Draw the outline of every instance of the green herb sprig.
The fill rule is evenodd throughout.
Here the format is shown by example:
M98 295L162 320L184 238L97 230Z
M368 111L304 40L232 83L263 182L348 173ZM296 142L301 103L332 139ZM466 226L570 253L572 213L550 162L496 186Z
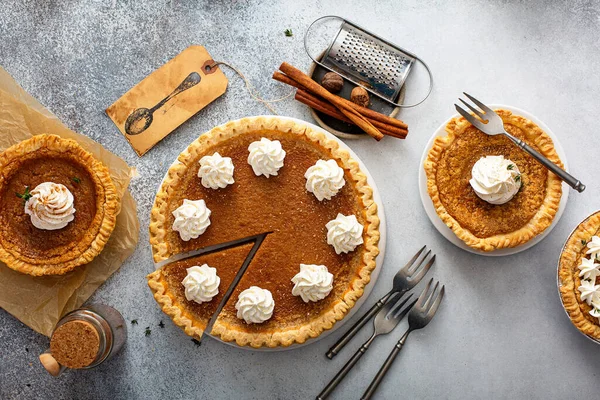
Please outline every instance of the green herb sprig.
M289 28L285 30L284 33L286 37L291 37L293 36L293 32L291 28Z
M131 323L132 325L136 325L138 324L138 320L137 319L133 319L132 321L131 319Z
M145 328L145 336L150 336L151 334L151 330L149 326Z
M26 186L24 193L20 194L22 193L15 192L16 196L19 198L23 199L24 202L27 202L32 196L31 192L30 194L30 190L29 186Z
M159 324L157 325L161 328L164 328L165 326L165 325L162 320L161 320Z
M72 177L72 181L78 184L82 183L81 182L81 179L77 177Z

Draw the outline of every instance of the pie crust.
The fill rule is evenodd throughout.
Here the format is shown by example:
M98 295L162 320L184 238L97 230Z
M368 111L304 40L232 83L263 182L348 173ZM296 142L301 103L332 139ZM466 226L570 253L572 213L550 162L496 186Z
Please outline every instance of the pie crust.
M81 265L88 263L102 251L114 228L120 205L116 189L111 179L108 169L75 141L58 137L57 135L38 135L10 147L0 155L0 220L0 260L14 270L34 276L49 275L62 275ZM13 214L6 207L10 202L15 201L17 188L12 186L11 180L26 174L38 181L32 188L44 181L46 176L52 176L56 180L62 169L73 168L81 172L89 182L83 182L78 190L86 191L82 195L89 196L87 205L77 208L79 199L75 197L76 206L75 219L64 228L56 231L36 230L20 205L13 204L16 210ZM44 249L44 245L52 242L59 235L64 234L69 232L69 236L52 249ZM75 185L71 177L62 176L63 182L56 182L68 185ZM67 231L72 224L80 224L75 227L77 235L70 236L71 231ZM46 167L31 171L40 161ZM14 224L22 230L11 228L10 220L18 221ZM24 235L37 236L34 242Z
M183 181L186 172L195 162L215 145L227 143L228 139L241 140L245 134L252 135L258 132L276 132L283 133L296 143L305 142L334 158L345 171L346 186L350 187L357 203L361 203L360 214L364 220L363 243L357 253L357 267L351 269L350 262L340 273L348 276L336 276L334 282L348 280L338 297L331 299L331 306L316 315L305 315L305 319L263 329L260 324L245 325L242 320L222 317L227 306L223 309L211 332L225 341L235 341L239 346L266 347L288 346L294 343L303 343L309 338L317 336L343 318L361 296L376 265L375 260L379 252L378 245L379 238L377 206L373 199L372 187L368 186L366 176L360 171L359 164L335 141L303 124L275 117L251 117L227 123L203 134L180 155L177 162L171 166L160 189L157 194L151 216L150 238L155 262L160 262L184 250L181 246L182 242L178 236L174 236L168 221L169 211L169 200ZM190 336L201 337L206 321L199 321L184 307L185 300L174 294L174 289L169 287L163 268L148 275L148 283L163 311ZM243 281L249 276L248 270L235 290L244 284L255 284L260 286L260 282ZM219 215L215 211L211 216L211 225L219 224ZM285 313L289 310L279 307L276 300L275 313ZM287 244L299 250L306 252L303 244ZM220 293L228 288L221 277ZM251 167L235 164L234 180L240 167ZM235 303L236 291L226 304ZM287 162L282 169L293 168L293 164ZM323 225L323 241L326 246L326 230ZM248 269L250 270L260 254L260 250ZM230 240L237 239L236 232L232 232ZM306 192L303 185L296 190ZM290 280L289 284L290 297L292 285ZM244 209L232 212L244 213ZM277 238L275 231L270 237ZM268 179L262 176L255 179Z
M562 194L562 184L559 178L545 169L532 158L503 136L489 136L477 130L464 117L458 117L451 120L446 127L447 136L436 138L425 162L424 167L427 177L427 189L437 213L444 223L462 240L472 248L488 252L503 248L513 247L526 243L550 226L557 212ZM494 144L498 148L503 148L519 157L537 171L537 183L540 187L537 192L523 189L527 183L524 177L523 186L514 198L504 205L493 206L476 197L468 182L472 166L475 161L467 148L462 149L466 153L460 154L461 149L453 148L453 143L460 143L462 137L473 137L473 146L483 150L488 143ZM563 167L550 137L533 122L521 116L515 115L509 110L494 110L502 118L507 129L514 129L522 139L556 164ZM445 200L439 175L445 154L450 149L457 153L451 162L460 166L464 176L460 182L453 182L457 192L452 200L456 203L463 203L462 207L470 212L463 212L461 216L451 213L444 204ZM516 201L533 204L535 208L531 210L531 216L528 220L512 222L513 226L508 225L518 209L511 210L511 203ZM478 217L484 216L494 222L500 230L487 235L469 228L470 223L482 224ZM522 165L514 159L522 173ZM508 155L506 154L481 154L486 155ZM541 198L540 191L544 192ZM483 223L483 229L487 229ZM458 221L462 218L463 223Z
M558 274L559 284L559 290L563 305L569 316L572 322L581 332L600 341L600 326L597 319L589 314L592 308L585 302L581 300L580 293L578 289L581 283L578 266L581 264L581 259L586 256L587 249L586 245L593 235L600 236L600 210L590 216L577 226L565 244L559 260ZM597 278L596 284L599 283L600 278Z

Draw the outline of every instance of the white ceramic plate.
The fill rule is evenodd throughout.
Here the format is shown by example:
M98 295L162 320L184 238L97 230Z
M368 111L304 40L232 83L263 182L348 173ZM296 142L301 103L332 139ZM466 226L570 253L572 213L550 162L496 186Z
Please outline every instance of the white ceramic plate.
M567 244L575 232L579 227L582 224L593 215L598 213L600 210L597 210L589 215L578 224L571 232L566 239L557 262L557 286L559 298L564 311L571 322L571 318L564 305L563 299L560 292L561 283L560 280L560 260ZM595 343L600 345L600 340L588 335L581 331L576 327L574 326L577 331Z
M372 176L367 169L365 165L349 147L337 137L323 129L311 123L296 118L279 116L278 118L284 120L290 120L300 124L304 124L315 130L323 133L330 139L337 141L341 149L347 150L352 158L358 162L361 170L367 177L367 181L373 190L373 198L378 208L380 238L378 245L380 252L376 259L376 266L371 275L371 279L365 288L362 296L358 300L343 320L339 321L329 330L325 331L316 338L311 338L300 344L296 344L286 347L267 348L269 347L254 348L247 346L239 346L234 342L224 342L220 338L211 336L213 338L228 345L238 348L255 351L279 351L295 349L315 342L327 336L338 329L356 313L368 297L376 282L383 264L386 246L386 219L382 201L378 189ZM177 164L177 159L171 166ZM273 118L273 116L265 116L263 117ZM166 172L163 178L163 183L166 176ZM162 187L162 181L158 188Z
M511 248L507 248L496 250L492 252L486 252L471 248L455 235L453 231L439 218L427 190L427 180L425 171L423 167L424 163L436 137L446 135L445 128L447 124L451 119L460 116L456 114L441 125L434 133L426 146L422 155L419 167L419 190L422 202L426 212L429 218L438 231L447 239L456 246L471 253L488 256L502 256L515 254L528 249L532 247L544 239L552 230L557 224L563 213L567 203L570 188L564 181L562 187L563 191L558 211L552 223L544 232L522 245ZM544 131L549 135L553 142L558 155L562 161L566 170L568 170L568 165L565 153L555 134L541 121L527 112L518 108L510 106L498 104L490 104L489 107L493 109L499 108L508 110L517 115L520 115L534 122Z

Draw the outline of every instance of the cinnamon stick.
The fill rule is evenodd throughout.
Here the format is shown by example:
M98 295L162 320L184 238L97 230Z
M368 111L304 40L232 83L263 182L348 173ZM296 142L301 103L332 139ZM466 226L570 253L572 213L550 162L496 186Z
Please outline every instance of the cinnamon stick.
M301 89L299 89L296 94L295 99L312 108L339 120L352 124L353 123L333 106L325 101ZM381 131L385 135L391 136L404 139L409 134L407 130L384 124L374 120L368 120Z
M365 107L356 104L346 99L339 96L336 96L343 102L355 109L369 119L381 122L388 125L392 125L402 129L408 129L408 125L402 121L388 116ZM286 75L276 70L273 75L273 79L297 88L300 89L306 90L306 88Z
M285 62L281 64L279 69L289 77L305 87L309 91L324 98L330 102L344 114L348 118L368 134L373 137L378 141L382 139L384 135L363 116L353 108L341 101L339 97L332 94L314 81L308 76L298 69Z

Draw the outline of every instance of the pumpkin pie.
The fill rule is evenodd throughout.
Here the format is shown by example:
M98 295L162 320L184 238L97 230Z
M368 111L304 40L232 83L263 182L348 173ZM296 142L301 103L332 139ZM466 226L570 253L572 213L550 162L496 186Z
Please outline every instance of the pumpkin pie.
M161 262L177 254L259 234L268 233L214 324L211 334L223 340L254 347L288 346L317 336L343 318L361 296L373 270L378 253L379 221L371 187L356 161L332 139L306 125L274 117L253 117L227 123L201 136L184 151L170 168L155 200L150 223L150 241L155 262ZM252 243L166 264L148 276L148 283L163 311L190 336L199 338L250 251Z
M559 291L563 305L574 325L583 333L599 341L600 338L600 212L596 212L580 223L566 241L559 260L558 273Z
M461 116L451 120L446 127L447 136L436 138L424 164L427 178L427 189L438 215L457 236L472 248L485 251L514 247L525 243L541 233L550 226L557 212L562 193L561 180L503 135L490 136L478 130ZM557 165L563 166L550 137L532 121L506 110L494 110L502 118L506 131L524 141ZM494 171L495 177L484 176L486 171Z
M73 140L65 139L55 135L38 135L10 147L0 155L0 260L14 270L35 276L64 274L78 266L89 262L101 252L114 227L119 207L118 195L107 168Z

